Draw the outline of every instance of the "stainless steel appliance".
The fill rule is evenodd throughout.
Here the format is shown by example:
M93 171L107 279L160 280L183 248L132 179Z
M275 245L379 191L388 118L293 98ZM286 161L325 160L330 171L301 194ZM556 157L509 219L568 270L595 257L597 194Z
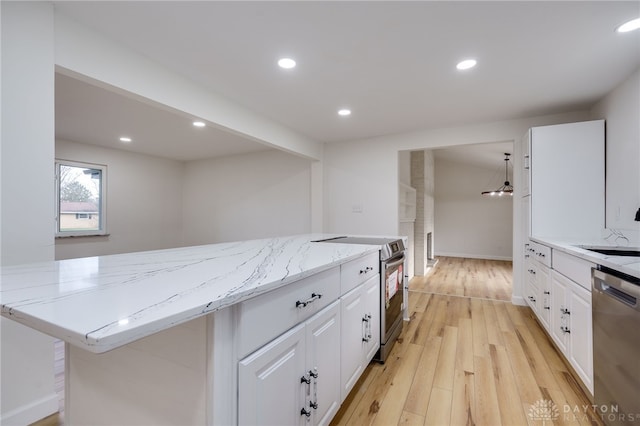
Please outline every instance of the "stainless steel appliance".
M317 241L319 242L349 244L355 244L376 245L381 247L380 254L381 302L380 311L381 322L380 327L380 348L374 359L384 363L395 341L402 330L403 322L403 310L405 305L404 294L404 284L407 278L406 274L406 264L405 247L402 239L366 237L355 237L342 236Z
M594 402L603 420L609 425L624 425L637 424L640 416L640 279L625 274L599 265L598 269L592 269L592 303L593 325L594 367Z

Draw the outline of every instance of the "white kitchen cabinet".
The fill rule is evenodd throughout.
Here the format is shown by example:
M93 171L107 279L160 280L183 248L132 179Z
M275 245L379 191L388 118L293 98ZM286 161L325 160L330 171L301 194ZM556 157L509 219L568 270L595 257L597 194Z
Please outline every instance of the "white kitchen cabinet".
M306 374L305 363L305 325L301 324L247 357L240 362L239 367L238 424L243 425L255 425L259 424L280 425L304 424L300 413L303 408L305 393L305 384L301 382L301 378Z
M593 394L593 362L592 309L591 292L586 290L580 286L574 286L569 294L569 307L571 318L570 343L569 360L575 370L591 393Z
M375 275L364 283L352 290L341 298L341 327L342 331L341 342L341 397L343 401L355 384L360 376L379 348L380 342L380 280L379 275Z
M556 271L552 271L551 278L551 304L550 327L550 333L552 338L562 353L566 355L567 353L569 326L569 317L568 313L567 295L569 291L570 281Z
M551 248L530 240L525 246L525 297L528 304L536 314L544 327L548 330L550 318L550 282Z
M591 121L538 127L530 129L530 163L531 182L530 186L531 200L531 237L569 238L599 237L601 231L604 227L605 161L605 145L604 120Z
M542 324L548 331L550 327L551 295L551 285L550 268L543 266L539 266L537 270L538 295L539 297L538 309L539 309L538 313Z
M340 268L333 268L298 281L294 286L286 286L259 296L239 303L236 308L238 319L235 337L238 343L238 357L241 358L272 340L287 330L305 320L339 298L341 293L340 283L341 281Z
M235 309L236 334L238 365L238 424L281 424L328 425L338 410L342 402L377 351L380 343L380 292L379 253L371 253L303 280L294 288L284 287L238 304ZM345 365L351 366L348 379L345 375ZM345 391L345 380L349 380L349 389Z
M552 275L552 285L551 290L552 294L551 335L554 341L562 352L589 391L593 394L593 352L591 292L554 269Z
M314 424L312 425L328 424L340 407L340 381L339 370L335 367L340 364L340 351L336 350L340 345L340 301L337 300L304 323L300 324L240 361L239 366L239 382L238 419L240 425L264 424L277 425Z
M323 312L308 320L306 326L306 348L308 373L312 383L304 389L309 391L307 406L313 408L312 412L311 425L328 425L340 407L341 402L340 369L336 367L341 363L339 350L341 335L340 301L336 301Z

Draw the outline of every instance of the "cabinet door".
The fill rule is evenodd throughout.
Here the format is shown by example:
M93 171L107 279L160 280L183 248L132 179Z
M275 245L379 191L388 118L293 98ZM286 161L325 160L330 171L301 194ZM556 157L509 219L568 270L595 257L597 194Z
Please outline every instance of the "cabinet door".
M340 406L341 401L340 386L340 340L340 301L339 299L307 321L306 328L306 338L307 368L311 382L305 389L305 403L312 414L313 425L328 425Z
M580 286L574 283L569 294L570 325L569 344L569 360L572 365L592 394L593 392L593 359L592 316L591 293Z
M537 270L537 275L536 279L538 286L538 294L539 298L538 309L539 309L538 314L541 322L546 329L549 330L550 326L551 297L550 268L540 265Z
M570 283L568 279L555 271L551 271L551 299L550 329L552 338L562 352L566 354L568 339L567 337L569 324L569 319L566 313L569 309L567 302L567 294L570 290L569 287Z
M522 139L522 197L526 196L530 194L531 170L531 157L530 155L531 151L530 146L531 134L531 130L528 130L525 134Z
M364 320L365 304L363 293L364 284L363 283L341 298L341 399L344 400L360 376L364 368L363 358L364 332L366 324Z
M369 340L364 343L364 356L365 358L363 362L365 366L371 361L377 352L380 346L381 332L380 328L381 320L380 300L381 294L381 284L379 275L371 278L364 284L363 293L364 300L363 302L364 314L368 320L363 323L365 330L365 338Z
M294 328L257 351L240 361L239 366L238 424L243 425L292 425L305 423L306 418L300 414L304 403L305 383L300 381L305 371L305 325L301 324Z
M531 128L531 235L536 236L547 236L583 239L588 236L599 236L599 230L605 227L605 198L605 168L604 120L581 122ZM559 185L563 188L557 191Z
M535 314L539 316L539 308L538 310L539 302L539 288L537 282L537 272L536 268L535 261L530 258L525 262L526 270L525 293L525 297L528 304L534 312Z

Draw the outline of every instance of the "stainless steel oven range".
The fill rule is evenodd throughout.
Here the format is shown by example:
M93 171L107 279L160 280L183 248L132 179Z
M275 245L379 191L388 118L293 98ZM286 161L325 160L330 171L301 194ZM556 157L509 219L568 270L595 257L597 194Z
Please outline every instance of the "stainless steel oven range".
M381 322L380 327L380 348L374 359L380 362L384 363L395 341L402 330L403 322L404 294L404 285L406 277L405 252L405 247L402 239L366 237L355 237L342 236L317 241L330 243L376 245L381 247L380 254L381 300L380 313Z

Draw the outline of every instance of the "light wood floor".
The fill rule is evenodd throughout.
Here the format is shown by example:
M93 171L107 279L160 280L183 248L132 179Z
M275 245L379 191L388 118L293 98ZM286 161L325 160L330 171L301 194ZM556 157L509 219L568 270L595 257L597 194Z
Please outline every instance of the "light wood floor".
M471 425L504 426L567 424L602 424L590 408L586 412L583 407L591 404L528 308L511 305L511 262L450 258L440 258L435 268L425 277L415 277L410 284L409 305L411 320L404 328L385 365L371 363L333 421L331 425ZM558 410L558 417L553 421L530 415L532 406L540 401L553 401ZM61 416L55 415L35 424L39 426L58 426L64 424Z
M415 277L410 283L410 290L447 295L464 296L468 297L510 301L512 293L512 261L502 261L448 257L439 257L436 266L424 277Z
M510 299L511 291L503 286L510 272L510 262L480 261L468 259L442 258L426 278L415 278L410 284L409 305L411 320L404 328L385 365L371 363L331 424L334 425L510 425L601 424L591 409L582 408L591 404L528 308L515 306L501 299ZM558 411L556 417L551 404L548 411L534 412L531 408L544 408L545 401L552 401ZM457 288L457 282L464 282L463 288Z

